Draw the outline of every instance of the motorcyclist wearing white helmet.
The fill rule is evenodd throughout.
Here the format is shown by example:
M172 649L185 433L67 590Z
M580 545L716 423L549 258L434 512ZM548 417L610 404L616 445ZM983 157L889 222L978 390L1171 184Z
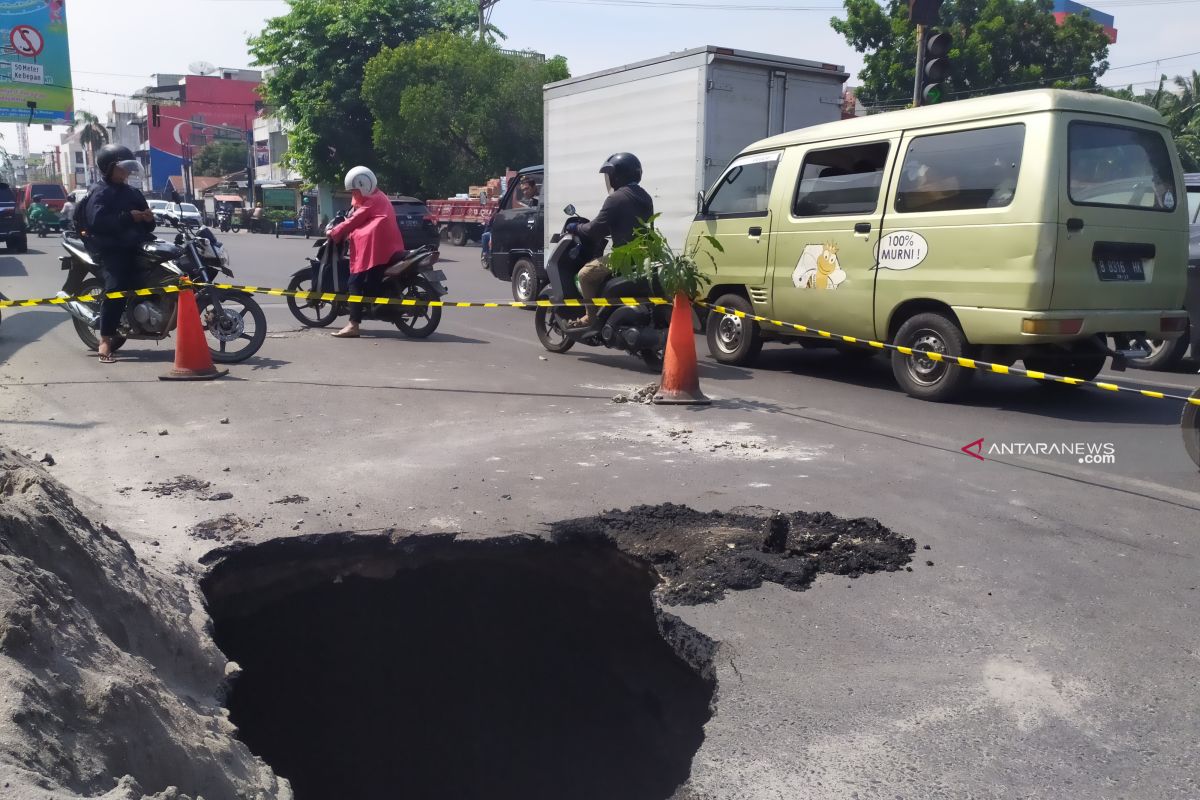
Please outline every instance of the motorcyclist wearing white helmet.
M356 166L345 175L345 189L352 192L352 209L348 218L330 231L330 238L337 243L349 239L350 278L349 289L350 294L377 297L381 270L376 267L386 267L405 246L391 202L379 188L375 174L365 166ZM360 326L363 316L363 304L350 304L350 322L342 329L332 335L338 338L356 338L360 336Z

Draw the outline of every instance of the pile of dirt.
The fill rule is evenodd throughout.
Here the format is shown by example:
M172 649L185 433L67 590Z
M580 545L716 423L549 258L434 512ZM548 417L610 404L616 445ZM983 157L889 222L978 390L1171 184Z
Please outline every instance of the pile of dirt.
M651 383L633 392L617 394L613 397L611 402L618 404L628 403L651 404L660 387L659 383Z
M156 484L148 482L142 491L152 493L154 497L168 497L191 493L199 493L211 488L212 483L187 475L180 475Z
M757 588L766 580L796 591L805 590L820 572L856 578L868 573L903 569L915 551L915 542L872 519L843 519L827 512L755 515L748 513L702 512L680 505L668 504L656 506L639 506L626 511L613 510L599 515L556 523L551 530L552 539L560 544L600 539L615 543L621 550L652 563L663 581L657 591L666 603L686 605L717 601L729 590Z
M4 697L4 714L0 722L0 793L7 800L41 800L104 796L108 800L136 800L146 795L164 798L203 797L212 800L291 798L292 791L238 741L219 698L225 687L227 660L200 628L206 620L190 585L141 564L127 543L114 531L85 517L65 489L32 461L0 447L0 697Z

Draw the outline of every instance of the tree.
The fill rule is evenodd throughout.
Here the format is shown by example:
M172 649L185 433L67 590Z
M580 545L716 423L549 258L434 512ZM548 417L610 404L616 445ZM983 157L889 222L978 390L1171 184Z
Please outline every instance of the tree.
M221 177L245 169L247 165L247 146L244 142L226 141L217 141L207 145L193 157L193 173L200 176Z
M380 157L380 171L390 186L423 196L442 196L465 190L470 185L509 166L520 167L542 161L542 85L569 77L565 59L558 57L548 60L500 51L491 44L463 35L442 33L382 52L367 65L362 94L375 117L374 142Z
M107 130L100 122L97 116L87 111L77 110L75 114L75 120L71 127L71 131L78 131L80 144L85 149L85 159L90 173L95 177L94 172L95 152L108 143L109 139Z
M950 76L944 83L949 99L1043 87L1091 89L1108 68L1107 57L1109 42L1101 26L1079 15L1070 15L1060 27L1051 14L1052 0L946 0L941 9L939 28L952 36ZM865 105L886 108L902 107L911 102L916 62L916 28L908 19L908 4L902 0L890 0L882 7L874 0L845 0L846 19L833 18L831 24L857 52L866 53L858 97Z
M364 68L368 61L382 50L410 42L438 30L467 31L477 26L477 6L470 0L289 0L289 13L269 20L261 34L249 40L250 50L258 64L271 66L275 71L265 80L265 100L295 126L289 134L289 159L310 181L340 183L346 169L358 163L379 164L372 143L372 118L360 94Z

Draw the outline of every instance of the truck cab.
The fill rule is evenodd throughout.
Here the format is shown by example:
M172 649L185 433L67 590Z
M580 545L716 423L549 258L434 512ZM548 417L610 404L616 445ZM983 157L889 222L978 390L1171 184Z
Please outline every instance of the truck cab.
M499 206L487 229L488 239L484 265L497 279L510 282L514 299L520 302L533 302L547 281L544 265L543 239L545 218L545 210L541 200L545 169L541 165L523 168L509 184Z

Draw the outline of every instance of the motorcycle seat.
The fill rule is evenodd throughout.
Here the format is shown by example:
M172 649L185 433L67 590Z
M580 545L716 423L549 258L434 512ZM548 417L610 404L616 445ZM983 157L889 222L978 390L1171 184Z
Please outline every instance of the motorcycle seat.
M653 294L648 280L642 279L637 280L621 277L615 277L606 282L603 291L603 297L611 299L626 297L647 297Z
M402 275L430 254L429 248L419 248L415 250L406 250L398 252L387 265L385 272L385 276L392 277Z

